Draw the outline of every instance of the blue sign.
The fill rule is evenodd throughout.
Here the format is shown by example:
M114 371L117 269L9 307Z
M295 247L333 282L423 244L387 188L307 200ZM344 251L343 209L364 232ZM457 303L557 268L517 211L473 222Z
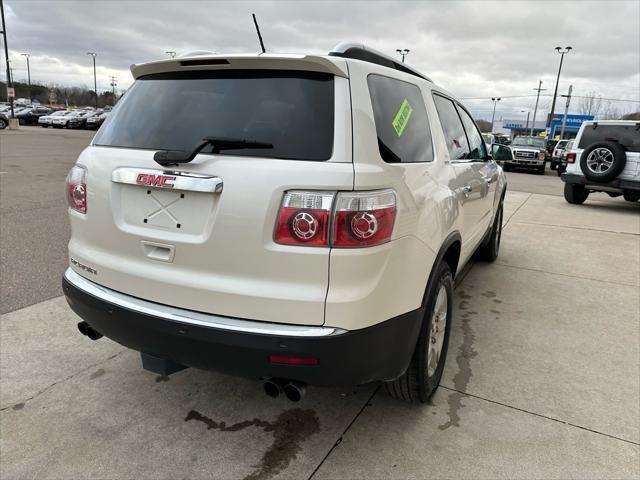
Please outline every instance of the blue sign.
M592 120L595 118L591 115L582 115L568 114L566 120L565 131L576 131L586 121ZM550 118L550 115L547 116L547 122L546 127L549 128L549 139L553 139L557 133L561 130L564 117L564 114L554 114L553 122L549 122Z

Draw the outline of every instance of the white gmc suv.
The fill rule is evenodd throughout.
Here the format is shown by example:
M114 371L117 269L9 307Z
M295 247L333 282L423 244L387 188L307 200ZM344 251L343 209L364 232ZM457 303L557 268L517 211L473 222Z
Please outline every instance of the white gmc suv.
M70 306L83 320L78 329L93 340L104 335L141 353L144 368L165 375L189 366L262 379L268 395L300 400L306 385L353 385L382 380L391 394L404 400L425 402L437 388L444 366L452 318L454 278L473 254L492 262L498 255L506 181L502 170L489 156L479 130L463 104L420 73L380 53L357 44L341 44L328 55L197 55L131 66L135 81L66 178L72 235L69 245L70 268L64 273L63 288Z

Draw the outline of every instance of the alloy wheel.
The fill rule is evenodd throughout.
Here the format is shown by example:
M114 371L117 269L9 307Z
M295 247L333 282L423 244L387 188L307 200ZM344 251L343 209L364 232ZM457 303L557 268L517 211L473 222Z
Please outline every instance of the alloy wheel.
M427 348L427 372L429 377L434 375L439 365L445 338L448 310L448 304L447 291L444 285L440 285L431 320L431 328Z

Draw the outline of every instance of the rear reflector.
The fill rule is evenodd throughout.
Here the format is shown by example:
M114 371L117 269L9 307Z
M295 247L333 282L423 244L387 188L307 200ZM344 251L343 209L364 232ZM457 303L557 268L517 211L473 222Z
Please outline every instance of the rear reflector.
M274 236L274 241L279 244L292 245L327 246L329 238L329 226L331 210L334 196L334 192L320 192L290 191L284 195L278 216Z
M304 365L311 366L319 364L319 359L312 357L293 357L274 355L270 355L268 360L272 363L280 364L297 365Z
M566 155L566 159L567 163L575 163L576 159L576 153L571 152Z

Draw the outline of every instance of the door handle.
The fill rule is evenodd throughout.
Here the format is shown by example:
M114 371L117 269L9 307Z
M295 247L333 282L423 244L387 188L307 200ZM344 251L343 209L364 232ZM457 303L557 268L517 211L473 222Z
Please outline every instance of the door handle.
M488 184L491 184L493 181L494 180L490 177L483 177L484 181Z

